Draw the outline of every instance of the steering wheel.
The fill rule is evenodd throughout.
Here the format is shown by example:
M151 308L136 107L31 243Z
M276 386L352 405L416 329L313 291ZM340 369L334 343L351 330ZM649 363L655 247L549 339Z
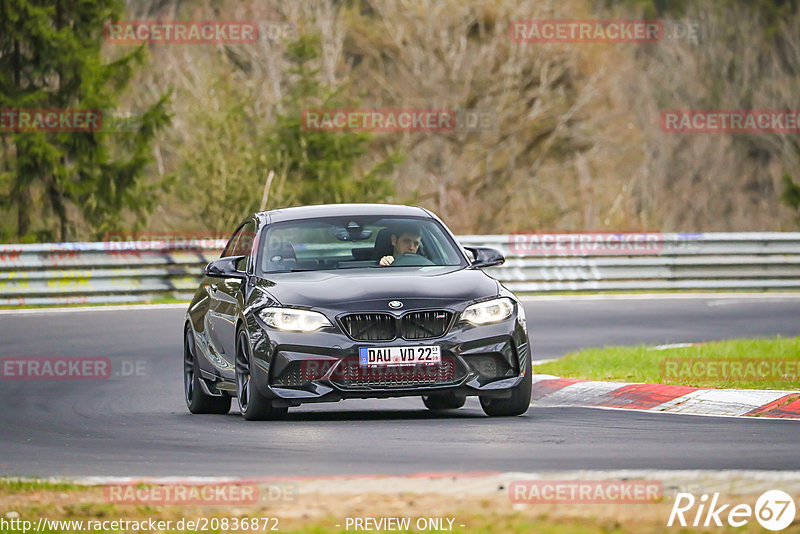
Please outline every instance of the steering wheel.
M391 266L430 266L435 265L432 261L425 257L417 254L402 254L395 258Z

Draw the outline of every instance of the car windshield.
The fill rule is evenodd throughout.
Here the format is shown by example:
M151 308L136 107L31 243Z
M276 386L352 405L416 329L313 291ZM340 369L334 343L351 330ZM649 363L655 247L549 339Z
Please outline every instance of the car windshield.
M262 273L372 268L421 267L430 266L458 266L466 263L457 245L438 222L430 219L369 217L336 217L277 223L268 227L260 242L259 266ZM393 260L390 266L380 265L380 259L392 255Z

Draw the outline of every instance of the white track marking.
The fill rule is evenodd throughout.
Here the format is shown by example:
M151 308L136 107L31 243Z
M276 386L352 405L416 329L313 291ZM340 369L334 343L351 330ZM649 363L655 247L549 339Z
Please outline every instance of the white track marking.
M675 400L683 399L682 402L676 402L670 406L665 408L655 407L652 411L660 410L675 413L691 414L698 413L708 415L725 415L740 416L752 411L793 393L788 391L742 390L720 389L696 391Z

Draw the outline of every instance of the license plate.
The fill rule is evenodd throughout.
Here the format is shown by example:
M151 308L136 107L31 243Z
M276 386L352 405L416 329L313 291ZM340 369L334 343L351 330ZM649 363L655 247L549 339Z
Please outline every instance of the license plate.
M360 348L359 353L359 362L360 366L385 366L418 364L432 364L441 363L441 354L439 346L405 346L401 347Z

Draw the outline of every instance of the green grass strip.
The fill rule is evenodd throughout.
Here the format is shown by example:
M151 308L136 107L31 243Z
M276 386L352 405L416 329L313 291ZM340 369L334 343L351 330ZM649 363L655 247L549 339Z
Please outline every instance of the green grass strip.
M800 390L800 337L788 338L777 337L769 339L741 339L708 343L681 348L659 349L649 346L594 348L572 353L557 361L535 366L535 373L590 380L657 383L719 388Z

